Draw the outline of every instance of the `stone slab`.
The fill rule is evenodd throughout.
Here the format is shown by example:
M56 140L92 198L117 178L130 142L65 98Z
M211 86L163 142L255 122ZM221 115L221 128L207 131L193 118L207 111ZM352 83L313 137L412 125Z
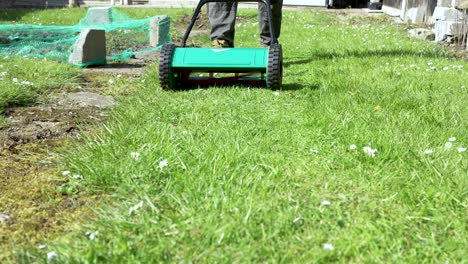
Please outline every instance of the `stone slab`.
M405 18L405 22L417 23L421 23L425 22L426 18L426 9L422 7L418 7L416 8L411 8L407 10Z
M83 29L73 47L69 59L70 64L81 66L96 65L106 64L106 48L105 31L96 29Z
M164 44L168 42L167 38L165 37L169 34L170 26L170 19L168 16L164 15L151 20L150 23L150 46L153 47L157 47Z
M435 33L429 29L423 28L416 28L408 31L408 36L416 38L431 41L435 40Z
M104 24L108 24L112 22L111 13L112 15L112 7L91 7L93 8L89 8L86 16L86 20L83 21L83 24L89 25L100 24L98 25Z
M435 39L436 42L440 42L444 41L448 38L446 37L456 36L460 36L468 33L468 28L464 24L463 22L447 21L442 21L440 20L435 23L434 27Z
M63 103L76 105L80 107L90 107L107 108L112 106L116 103L115 102L114 98L111 96L104 96L99 94L88 92L78 92L74 93L68 93Z
M442 21L456 21L461 20L467 16L462 12L454 8L448 7L441 7L437 6L434 10L433 17L433 22L441 20Z

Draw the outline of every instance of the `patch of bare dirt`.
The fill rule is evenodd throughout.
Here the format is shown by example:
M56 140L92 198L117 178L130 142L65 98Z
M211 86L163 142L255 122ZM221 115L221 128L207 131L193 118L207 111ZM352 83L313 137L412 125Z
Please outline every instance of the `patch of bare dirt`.
M85 129L86 125L99 121L103 121L107 116L105 109L111 107L114 103L114 99L110 96L103 96L96 93L86 92L71 92L53 96L47 103L29 107L21 107L11 108L7 110L6 115L7 125L0 129L0 142L3 142L0 146L0 154L2 149L11 149L20 144L40 142L78 136L81 129Z

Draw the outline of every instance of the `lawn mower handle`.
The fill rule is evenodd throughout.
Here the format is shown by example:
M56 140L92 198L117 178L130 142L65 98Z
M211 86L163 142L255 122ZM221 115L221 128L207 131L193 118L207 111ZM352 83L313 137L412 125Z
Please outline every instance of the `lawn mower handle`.
M202 6L210 2L232 2L230 3L239 2L254 2L263 3L266 7L266 11L269 25L269 29L271 38L271 45L275 44L277 43L277 39L275 35L274 34L272 18L270 4L269 0L200 0L200 1L197 6L193 15L190 23L183 37L181 44L182 48L186 46L186 42L193 27L200 11Z

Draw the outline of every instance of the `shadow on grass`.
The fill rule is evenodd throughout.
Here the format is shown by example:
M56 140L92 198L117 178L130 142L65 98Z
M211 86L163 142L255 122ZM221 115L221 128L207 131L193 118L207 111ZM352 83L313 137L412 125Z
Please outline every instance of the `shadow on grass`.
M448 54L443 54L439 52L435 52L423 51L419 52L412 50L399 50L395 49L393 50L377 50L355 51L331 52L325 52L309 53L310 57L295 57L290 59L283 62L284 67L288 67L292 65L302 64L311 63L309 62L325 59L347 58L354 57L358 58L375 57L396 57L407 56L418 57L435 58L445 56Z
M32 12L34 12L37 10L33 9L21 9L16 8L12 9L5 9L0 11L0 21L12 21L10 22L16 21L20 21L22 17Z
M286 91L293 91L306 89L311 90L316 90L320 87L317 85L307 85L307 86L303 84L297 83L287 83L285 84L283 83L281 90Z
M260 89L271 90L264 86L263 86L241 85L243 84L233 84L229 85L228 84L224 85L201 85L185 86L175 90L171 90L176 92L180 91L180 92L193 90L200 89L228 89L232 88L232 85L236 85L238 87L242 89ZM307 89L312 90L316 90L320 87L317 85L306 85L298 83L283 83L281 89L276 90L279 91L291 91Z

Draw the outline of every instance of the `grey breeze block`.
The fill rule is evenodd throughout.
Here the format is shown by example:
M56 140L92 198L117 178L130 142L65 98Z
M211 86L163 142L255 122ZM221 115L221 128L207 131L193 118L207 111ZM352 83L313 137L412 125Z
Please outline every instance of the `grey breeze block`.
M164 16L159 16L154 19L153 18L150 22L150 46L153 47L157 47L162 45L168 42L169 41L165 38L168 36L170 29L170 18L166 15L162 15Z
M81 66L96 65L101 65L106 63L106 47L105 30L93 29L84 29L80 34L77 40L73 46L72 51L69 58L69 63L75 65Z

